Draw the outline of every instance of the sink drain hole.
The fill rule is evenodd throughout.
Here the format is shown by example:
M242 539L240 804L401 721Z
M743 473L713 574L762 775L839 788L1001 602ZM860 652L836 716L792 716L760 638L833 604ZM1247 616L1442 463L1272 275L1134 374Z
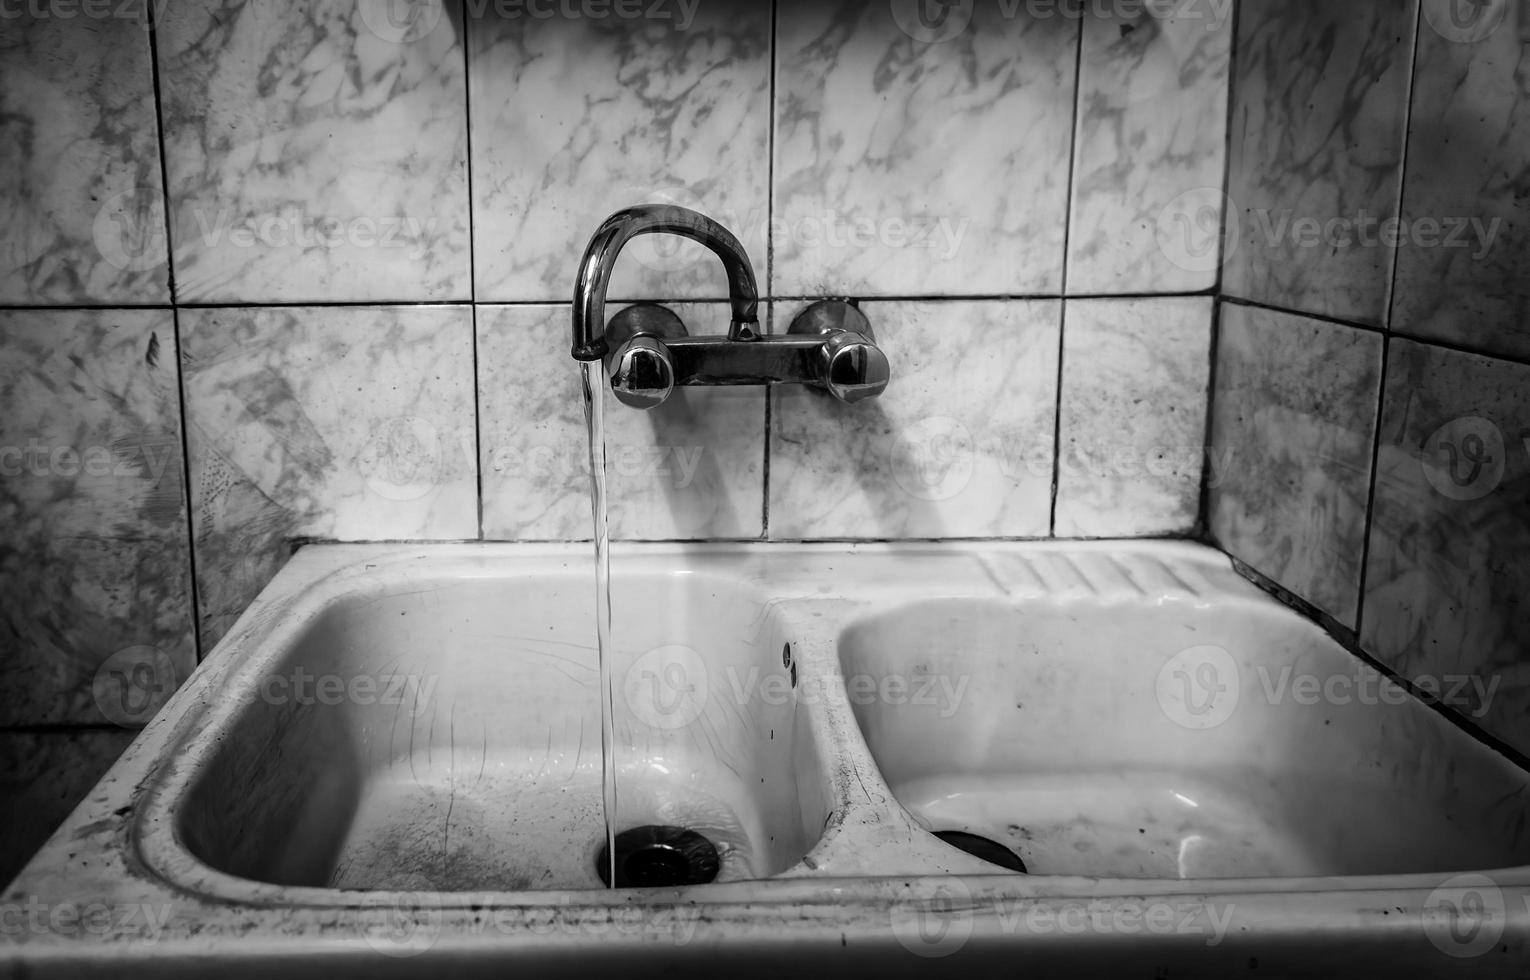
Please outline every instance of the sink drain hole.
M996 842L981 836L961 831L941 831L934 834L944 842L982 860L1001 866L1009 870L1024 874L1029 872L1020 857L1011 850Z
M675 826L649 825L629 829L616 835L616 887L670 887L709 883L715 879L720 869L720 860L716 848L707 838L692 830ZM596 868L602 882L610 885L610 859L608 846L602 846L596 860Z

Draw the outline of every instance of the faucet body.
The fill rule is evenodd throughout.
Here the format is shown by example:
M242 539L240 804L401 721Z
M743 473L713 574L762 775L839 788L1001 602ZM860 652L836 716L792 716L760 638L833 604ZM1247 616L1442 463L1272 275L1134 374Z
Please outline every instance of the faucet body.
M574 298L572 356L581 361L600 359L609 352L604 336L605 321L604 308L610 277L620 251L631 239L644 234L671 233L701 243L721 259L727 275L732 315L729 337L736 340L754 339L758 331L758 293L753 269L741 244L725 227L697 212L674 205L647 205L619 210L604 221L589 243L580 264Z
M616 212L601 225L589 244L580 265L573 303L572 356L581 361L605 359L613 391L622 403L648 409L662 403L677 385L730 385L798 383L820 386L844 401L851 402L881 394L890 376L886 357L876 345L868 321L852 303L836 300L818 301L799 314L785 335L762 336L757 322L758 294L751 263L737 239L722 226L695 211L671 205L645 205ZM605 323L605 298L612 270L622 247L635 236L652 233L671 233L697 241L719 257L727 275L732 319L726 335L692 336L678 316L663 306L646 302L628 307Z

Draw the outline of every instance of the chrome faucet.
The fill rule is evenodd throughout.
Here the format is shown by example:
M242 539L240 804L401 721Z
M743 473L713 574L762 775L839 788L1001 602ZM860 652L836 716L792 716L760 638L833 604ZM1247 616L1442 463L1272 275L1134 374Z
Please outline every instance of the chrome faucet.
M645 205L621 210L606 219L592 238L581 261L573 300L572 356L581 361L604 359L613 392L622 403L647 410L663 403L677 385L725 385L799 383L824 388L842 401L853 402L881 394L889 380L889 366L865 316L849 301L821 299L798 314L785 335L761 335L758 322L758 292L751 264L741 244L726 228L700 213L673 205ZM662 305L644 302L625 308L605 323L605 300L611 274L620 250L635 236L654 233L675 234L698 242L720 257L727 275L731 310L730 328L725 336L691 336L677 314Z

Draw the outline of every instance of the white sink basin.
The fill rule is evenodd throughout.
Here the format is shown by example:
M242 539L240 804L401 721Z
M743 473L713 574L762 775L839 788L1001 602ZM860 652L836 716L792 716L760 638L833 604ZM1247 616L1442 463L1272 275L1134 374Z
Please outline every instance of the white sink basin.
M957 711L942 697L928 706L869 698L854 702L855 715L880 772L900 803L932 830L972 832L1015 851L1031 874L1177 879L1381 875L1491 868L1530 862L1521 777L1488 752L1462 751L1461 732L1410 698L1382 699L1380 677L1336 645L1321 630L1271 603L1224 597L1211 604L1163 587L1140 590L1118 586L1062 602L1047 592L996 599L934 599L875 614L848 626L840 641L840 662L846 676L927 675L969 679ZM1182 700L1185 684L1205 714ZM1312 698L1314 685L1333 699Z
M253 691L221 715L231 737L200 741L185 752L184 799L170 815L189 854L235 879L332 889L529 890L600 888L595 853L604 840L594 589L587 562L547 555L496 576L493 563L457 564L440 572L423 563L358 578L249 662L229 686ZM826 781L811 754L794 755L796 706L790 698L734 706L718 697L704 705L676 702L675 711L697 711L690 725L652 728L624 709L617 732L621 825L681 825L702 833L721 850L720 881L775 875L803 858L827 814L801 812L796 783ZM643 651L656 648L706 651L708 669L742 675L752 667L763 683L784 680L782 625L734 579L667 573L657 565L635 573L614 590L613 621L625 626L614 654L617 676L644 680ZM328 706L318 698L325 677L332 681ZM264 699L254 682L263 676L272 694Z
M974 545L618 545L613 570L618 829L656 825L697 831L717 848L715 881L677 887L604 889L595 869L604 835L591 558L586 545L314 546L301 551L0 899L0 907L139 909L103 931L49 924L9 938L5 966L27 976L233 976L644 975L692 971L728 956L730 977L807 971L854 975L928 975L1125 973L1178 976L1371 974L1521 976L1530 956L1530 776L1428 707L1392 692L1323 632L1240 578L1223 555L1190 543L1105 542ZM1029 873L1019 875L943 842L933 831L972 833L1021 857Z

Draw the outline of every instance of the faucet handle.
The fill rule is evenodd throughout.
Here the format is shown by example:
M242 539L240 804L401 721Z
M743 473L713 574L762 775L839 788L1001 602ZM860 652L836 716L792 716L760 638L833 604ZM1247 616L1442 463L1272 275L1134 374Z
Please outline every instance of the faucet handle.
M890 367L887 357L876 344L869 321L857 307L843 300L821 300L810 305L795 317L788 330L789 334L822 336L823 340L819 370L820 384L839 400L850 403L881 395L890 380Z
M614 350L607 358L607 367L612 391L620 402L634 408L651 409L663 403L672 392L675 381L673 357L664 339L687 336L686 328L679 317L666 307L651 303L639 303L628 307L617 313L606 327L604 335Z
M891 376L887 357L872 340L863 334L846 331L831 335L824 344L823 384L828 391L841 401L851 403L880 395L885 389Z
M673 391L675 376L671 354L662 340L655 336L645 334L634 337L622 344L612 356L609 367L611 388L618 400L627 406L647 410L662 404Z

